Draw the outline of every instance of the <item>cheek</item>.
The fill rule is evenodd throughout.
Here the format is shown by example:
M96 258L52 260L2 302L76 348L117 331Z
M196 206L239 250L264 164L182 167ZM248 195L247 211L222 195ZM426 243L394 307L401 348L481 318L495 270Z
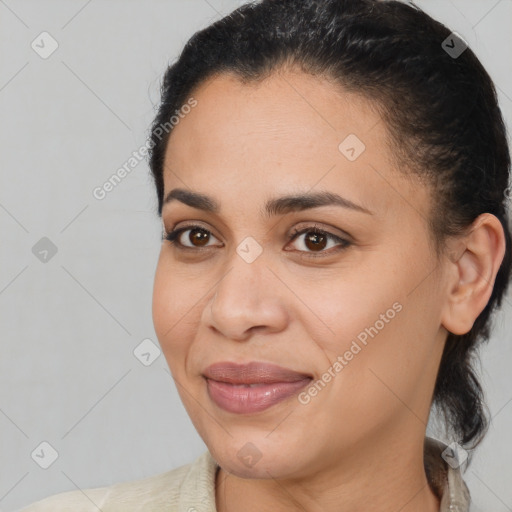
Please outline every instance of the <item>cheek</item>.
M326 384L319 383L316 390L311 393L310 413L318 424L329 425L343 439L355 439L405 415L414 421L423 416L421 403L416 398L423 388L422 378L425 347L430 341L413 327L417 315L406 304L390 301L383 297L382 307L359 309L349 301L344 311L339 314L334 328L338 336L336 342L330 341L322 347L331 362L330 366L325 366L317 377ZM380 313L384 316L382 321Z
M161 344L165 342L165 332L172 326L174 313L173 282L170 272L166 271L161 253L155 273L153 289L152 313L155 330Z
M316 342L332 363L340 356L349 361L349 365L392 369L400 365L405 373L410 366L417 368L419 363L431 350L437 328L434 308L435 298L430 281L415 289L417 285L425 276L424 268L430 268L427 261L421 262L419 257L410 258L405 255L401 257L396 254L387 258L381 252L379 256L365 258L365 263L358 267L341 271L339 275L318 283L316 288L308 286L307 305L320 318L309 324L309 337ZM367 379L366 372L351 373L350 380Z
M170 366L175 366L185 355L188 342L194 329L191 325L194 313L194 308L199 307L197 302L202 293L193 290L193 286L189 285L190 281L181 276L172 266L165 256L161 255L156 269L153 290L152 314L155 331L165 356Z
M356 286L354 282L331 296L336 306L326 301L323 318L337 335L324 338L323 348L331 362L338 361L338 366L330 371L336 374L328 400L332 401L335 421L345 422L347 413L353 418L367 417L367 427L379 424L394 416L404 413L421 417L425 404L421 396L427 396L427 385L433 375L437 358L436 333L438 329L435 306L437 300L434 294L432 283L428 282L411 292L424 275L404 263L407 272L373 275L369 281L363 280ZM354 424L362 427L358 419ZM371 276L370 270L364 275Z
M390 325L397 322L400 315L402 295L399 291L400 287L391 274L380 271L373 263L364 268L349 268L341 270L338 275L327 276L321 280L317 280L315 285L307 286L308 292L303 294L306 298L305 302L309 309L315 313L316 317L313 322L303 322L309 330L309 337L313 340L322 340L318 342L331 361L351 348L353 342L358 340L360 347L365 347L365 341L369 345L369 340L385 338ZM302 289L297 282L294 289ZM359 350L355 346L354 353ZM363 351L359 351L359 358Z

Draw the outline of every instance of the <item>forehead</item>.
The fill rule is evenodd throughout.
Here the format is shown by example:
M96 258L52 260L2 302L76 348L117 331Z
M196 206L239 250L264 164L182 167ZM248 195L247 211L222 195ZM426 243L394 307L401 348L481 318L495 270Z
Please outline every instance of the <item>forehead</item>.
M238 198L253 201L255 197L267 197L270 187L274 193L280 190L303 192L312 188L337 189L353 200L363 203L370 201L384 209L396 205L396 187L403 187L406 183L395 183L402 176L394 169L393 159L388 146L388 131L374 104L359 95L345 92L338 86L322 78L293 71L275 73L262 81L244 83L235 75L221 74L201 84L191 95L198 103L174 128L167 146L164 170L165 195L174 187L187 187L219 197L225 196L227 191L236 191Z
M310 156L315 150L328 149L331 156L340 157L338 145L349 133L353 134L385 155L384 138L387 134L380 117L372 104L359 95L342 91L340 87L322 78L294 71L276 73L261 81L244 83L235 75L226 73L210 78L192 93L198 104L175 127L170 138L168 149L171 153L178 146L180 153L188 151L198 156L197 150L213 150L219 155L226 150L233 156L252 147L264 145L275 150L280 149L282 153L293 146L294 152L287 155L291 160L298 150L301 156Z

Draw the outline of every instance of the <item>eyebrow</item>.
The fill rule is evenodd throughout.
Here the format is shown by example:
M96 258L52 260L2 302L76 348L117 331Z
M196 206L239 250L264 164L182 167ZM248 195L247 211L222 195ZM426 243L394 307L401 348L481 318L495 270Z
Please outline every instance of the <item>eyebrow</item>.
M324 206L334 205L372 215L375 213L337 194L328 192L309 192L302 194L294 194L270 199L266 203L262 213L268 217ZM191 207L215 214L220 213L220 205L215 199L204 194L179 188L175 188L168 193L163 204L167 204L175 200L179 201Z

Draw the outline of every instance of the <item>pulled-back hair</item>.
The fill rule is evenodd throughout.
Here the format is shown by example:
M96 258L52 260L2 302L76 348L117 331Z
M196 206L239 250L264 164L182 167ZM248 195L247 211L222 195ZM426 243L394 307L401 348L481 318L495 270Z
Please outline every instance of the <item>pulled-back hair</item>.
M292 66L306 73L328 78L345 91L359 94L373 102L386 122L391 152L400 171L415 176L431 188L429 231L438 258L444 251L446 238L465 234L473 221L484 211L495 215L504 228L507 250L495 280L491 297L469 332L463 335L448 334L434 389L433 404L444 418L448 435L462 445L474 447L481 441L489 425L488 413L474 366L478 346L489 339L491 314L501 304L510 279L511 265L511 234L508 223L508 207L510 155L505 127L492 80L471 49L467 48L458 56L446 50L463 44L450 30L415 6L396 1L362 0L264 0L246 4L192 36L176 61L166 70L161 89L161 103L151 128L149 158L158 198L158 215L162 212L164 184L163 177L164 156L170 131L159 130L187 100L193 91L207 79L222 73L234 73L242 82L261 81L278 69Z

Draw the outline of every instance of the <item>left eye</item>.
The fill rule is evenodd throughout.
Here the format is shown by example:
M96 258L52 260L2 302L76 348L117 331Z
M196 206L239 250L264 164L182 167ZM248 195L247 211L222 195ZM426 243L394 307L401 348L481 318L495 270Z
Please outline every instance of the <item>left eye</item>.
M342 250L346 248L350 245L349 241L338 236L315 227L309 227L302 230L295 231L291 241L298 240L304 235L306 236L300 241L300 246L299 251L305 252L320 253L326 252L325 249L330 249L337 245L341 246L338 250ZM332 245L328 245L330 241Z

